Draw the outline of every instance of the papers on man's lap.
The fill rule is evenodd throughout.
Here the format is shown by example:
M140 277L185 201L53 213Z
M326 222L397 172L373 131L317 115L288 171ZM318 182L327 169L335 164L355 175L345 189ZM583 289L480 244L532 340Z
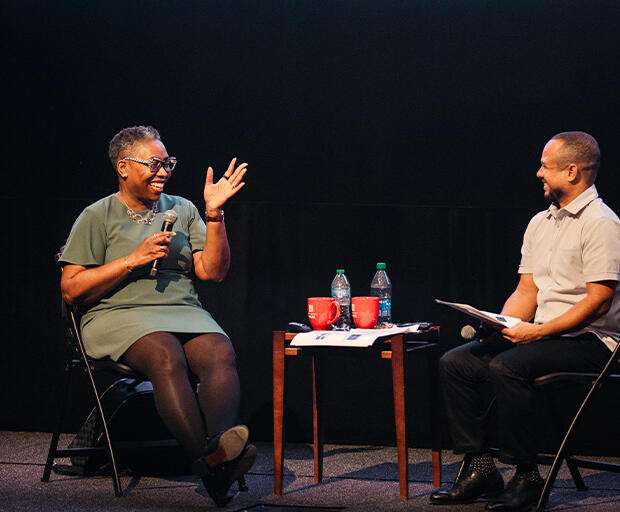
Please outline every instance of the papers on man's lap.
M467 314L477 319L486 324L490 325L496 329L500 330L506 327L510 328L522 321L517 318L479 310L470 305L443 301L439 299L434 299L437 303L445 305Z

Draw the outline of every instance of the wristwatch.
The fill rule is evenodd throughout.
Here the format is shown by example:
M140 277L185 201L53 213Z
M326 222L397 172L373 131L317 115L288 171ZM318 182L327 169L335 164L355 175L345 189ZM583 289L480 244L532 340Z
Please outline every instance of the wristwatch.
M209 217L208 212L205 211L205 221L208 222L223 222L224 220L224 210L220 208L218 210L218 214L215 216L210 216Z

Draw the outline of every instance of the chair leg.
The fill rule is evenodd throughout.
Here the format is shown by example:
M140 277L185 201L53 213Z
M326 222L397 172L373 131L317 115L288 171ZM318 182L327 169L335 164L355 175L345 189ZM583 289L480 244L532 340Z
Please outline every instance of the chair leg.
M115 495L118 497L122 496L121 482L119 477L114 453L105 416L88 359L85 348L80 335L80 331L77 322L76 317L72 311L70 314L73 330L85 369L87 373L88 377L102 424L104 436L106 441L109 462L112 470L112 477Z
M591 397L598 386L598 383L601 377L600 377L593 383L573 419L564 437L548 473L544 486L535 509L536 512L543 511L546 506L551 489L554 483L562 461L565 457L568 443L571 438L576 426L589 402ZM576 483L579 489L579 484Z
M109 461L112 472L112 477L115 495L118 497L122 497L122 491L120 479L117 468L115 457L109 432L107 422L92 374L90 367L87 363L87 371L95 399L97 408L102 424L103 431L106 443Z
M571 454L565 457L565 461L568 467L574 482L576 486L578 491L587 491L588 487L585 483L581 474L579 470L578 465Z
M247 492L249 489L249 488L246 483L245 478L245 476L241 476L238 480L237 482L238 482L239 491L243 492Z
M64 374L64 382L62 386L61 397L58 419L56 423L56 427L52 435L49 449L43 475L40 481L48 482L50 477L51 471L55 457L64 418L66 407L72 370L72 363L68 362L65 367Z
M575 485L578 490L582 491L587 489L577 465L572 458L572 453L567 450L565 450L564 460L568 467ZM556 402L547 392L547 403L549 408L552 412L553 424L556 432L560 433L566 430L566 424L562 423L559 419L563 415Z

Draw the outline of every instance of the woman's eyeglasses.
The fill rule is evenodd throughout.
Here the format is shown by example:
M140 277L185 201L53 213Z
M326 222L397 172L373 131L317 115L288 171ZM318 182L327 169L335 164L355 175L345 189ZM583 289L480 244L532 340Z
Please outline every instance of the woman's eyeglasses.
M126 157L121 160L126 160L139 163L148 166L152 173L157 173L161 167L167 172L172 172L176 166L177 162L176 157L170 156L163 160L152 156L149 160L143 160L134 158Z

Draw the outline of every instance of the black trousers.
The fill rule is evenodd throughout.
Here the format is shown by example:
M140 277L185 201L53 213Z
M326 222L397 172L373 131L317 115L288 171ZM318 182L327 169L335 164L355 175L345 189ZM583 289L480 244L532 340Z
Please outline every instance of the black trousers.
M453 349L444 354L440 360L440 374L455 453L481 453L489 448L489 423L492 398L496 401L498 436L501 459L518 464L534 463L537 451L537 438L533 404L535 393L531 384L535 378L548 373L559 371L599 372L610 357L609 349L594 334L586 334L579 337L569 338L546 339L527 344L513 344L497 334L485 342L473 341Z

